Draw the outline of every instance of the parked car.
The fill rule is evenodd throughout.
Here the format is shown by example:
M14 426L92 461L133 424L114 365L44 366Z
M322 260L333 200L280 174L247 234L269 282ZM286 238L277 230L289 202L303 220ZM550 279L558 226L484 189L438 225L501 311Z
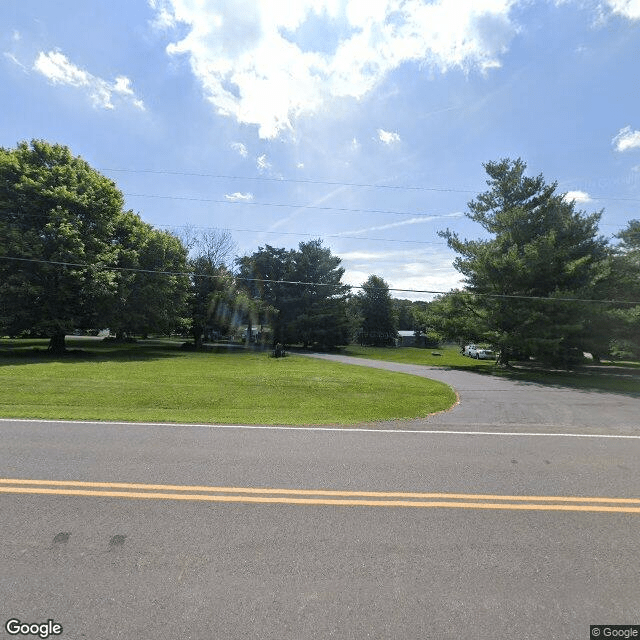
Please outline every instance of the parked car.
M494 359L495 357L495 352L490 349L477 349L474 357L477 359Z
M471 344L464 347L464 355L470 357L474 357L476 356L477 348L475 344Z

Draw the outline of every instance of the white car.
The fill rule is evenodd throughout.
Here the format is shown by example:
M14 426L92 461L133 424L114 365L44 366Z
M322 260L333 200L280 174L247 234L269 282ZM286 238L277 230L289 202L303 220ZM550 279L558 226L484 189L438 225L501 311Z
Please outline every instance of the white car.
M495 353L490 349L476 349L474 357L477 359L494 359L495 357Z
M464 355L467 356L472 357L476 357L477 349L476 345L475 344L471 344L464 347Z

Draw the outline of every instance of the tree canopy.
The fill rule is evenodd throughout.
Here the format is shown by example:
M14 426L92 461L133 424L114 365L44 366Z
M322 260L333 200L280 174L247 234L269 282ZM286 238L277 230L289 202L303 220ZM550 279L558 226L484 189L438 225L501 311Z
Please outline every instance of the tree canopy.
M499 347L502 363L507 363L514 351L525 351L545 361L556 364L568 364L573 354L582 348L587 330L590 308L575 302L561 302L560 298L589 298L600 265L607 256L606 241L597 235L601 212L590 214L575 210L575 202L567 201L562 193L556 193L557 183L547 184L542 176L525 177L526 165L521 159L485 163L489 189L468 203L467 217L479 223L491 237L478 240L461 240L457 234L448 230L440 233L458 254L454 266L465 276L468 292L474 294L472 303L477 313L478 327L485 338Z
M613 251L610 278L608 283L611 291L617 300L640 301L640 220L633 219L629 221L626 227L616 235L620 242ZM613 309L608 313L613 329L613 352L620 357L640 357L640 304L630 305L626 304Z
M3 300L3 323L9 334L28 330L52 336L51 348L64 349L64 334L74 328L95 326L98 318L108 317L112 301L117 289L117 278L114 272L102 268L116 263L117 250L112 241L116 221L122 210L124 199L114 183L94 170L82 158L74 157L66 147L33 140L31 144L23 143L13 150L0 148L0 255L8 257L0 260L0 296Z
M279 249L266 245L250 255L237 259L239 283L246 287L251 297L262 301L277 311L272 318L274 340L284 344L301 343L306 346L315 344L328 347L347 343L349 338L349 324L346 311L346 298L348 287L340 283L344 270L340 265L341 260L324 247L320 239L299 244L298 250Z
M120 331L170 330L181 311L184 298L184 277L176 274L184 272L186 252L178 239L170 234L153 229L132 212L123 212L124 198L114 183L89 166L82 158L73 156L67 147L36 140L21 144L14 149L0 148L0 328L12 335L27 333L49 335L51 350L65 351L65 334L75 329L115 328Z
M389 287L385 280L378 276L372 274L362 286L362 292L356 296L357 301L362 319L359 333L361 345L387 346L395 344L398 328L398 318L395 312L393 301L390 295Z

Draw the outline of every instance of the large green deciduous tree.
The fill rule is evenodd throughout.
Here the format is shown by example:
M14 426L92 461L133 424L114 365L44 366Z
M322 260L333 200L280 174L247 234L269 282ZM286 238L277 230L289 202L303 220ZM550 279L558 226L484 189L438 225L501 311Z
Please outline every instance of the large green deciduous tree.
M115 222L122 211L123 197L112 181L95 171L81 158L72 156L68 148L40 141L18 144L16 149L0 149L0 256L0 296L2 300L1 319L5 331L15 335L26 330L51 336L50 349L64 351L64 334L74 328L93 327L110 316L110 306L117 289L117 278L115 272L102 268L115 263L117 248L112 241Z
M526 165L521 159L485 163L489 189L470 202L467 217L481 225L492 237L474 241L462 240L451 230L439 233L458 254L454 265L465 277L468 291L473 294L482 333L499 348L501 362L507 365L512 353L525 351L545 362L560 366L567 366L584 346L589 329L590 305L585 303L542 300L537 298L589 298L600 266L607 254L606 241L597 235L601 212L588 215L575 209L575 202L566 200L563 194L556 193L557 183L547 184L541 175L534 177L525 176Z
M186 312L186 299L189 282L185 273L187 269L187 251L179 238L168 232L159 230L142 221L138 215L129 210L119 215L114 226L114 240L116 248L117 281L118 286L116 299L112 304L110 327L118 335L128 334L169 333L180 325Z
M0 331L15 335L27 332L50 336L50 350L64 352L65 334L75 329L112 328L119 332L170 331L183 311L187 281L184 275L186 251L179 239L171 234L154 229L130 211L123 211L123 196L114 183L89 166L83 159L73 156L67 147L40 141L19 144L15 149L0 149Z

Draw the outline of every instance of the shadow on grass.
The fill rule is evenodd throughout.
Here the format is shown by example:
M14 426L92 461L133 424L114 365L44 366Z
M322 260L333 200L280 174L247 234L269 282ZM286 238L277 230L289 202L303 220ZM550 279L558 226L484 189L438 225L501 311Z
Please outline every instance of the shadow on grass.
M516 382L528 382L559 389L575 389L590 392L613 393L627 396L640 398L640 370L626 367L612 367L605 371L598 367L584 366L571 371L548 370L543 368L518 365L509 368L505 368L495 365L489 368L476 369L472 371L484 375L490 375L504 378ZM470 370L454 366L450 369Z
M227 345L208 345L200 350L195 350L184 347L186 341L165 340L159 339L140 340L135 342L116 342L93 338L78 338L76 339L67 339L67 349L64 354L55 354L48 350L48 341L44 339L14 340L0 340L0 366L57 362L62 363L147 361L212 354L224 355L245 353L242 345L231 344Z
M337 351L342 355L377 359L405 364L411 364L505 378L515 382L534 383L558 389L574 389L592 392L613 393L633 397L640 397L640 363L615 363L586 364L571 371L563 371L547 369L533 362L525 363L514 363L513 367L505 368L493 362L462 358L457 348L444 347L439 349L414 349L410 348L394 349L365 349L351 346ZM432 351L440 353L437 358Z

